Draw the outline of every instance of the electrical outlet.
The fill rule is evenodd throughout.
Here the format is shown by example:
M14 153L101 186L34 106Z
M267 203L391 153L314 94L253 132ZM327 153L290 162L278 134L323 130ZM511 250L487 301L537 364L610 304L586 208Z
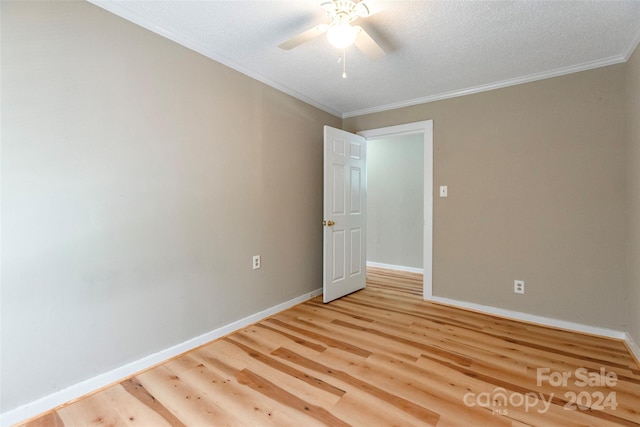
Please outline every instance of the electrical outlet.
M525 282L521 280L515 280L514 283L514 293L520 294L524 294L525 292Z
M254 256L253 257L253 269L257 269L261 268L261 257L260 255L256 255Z

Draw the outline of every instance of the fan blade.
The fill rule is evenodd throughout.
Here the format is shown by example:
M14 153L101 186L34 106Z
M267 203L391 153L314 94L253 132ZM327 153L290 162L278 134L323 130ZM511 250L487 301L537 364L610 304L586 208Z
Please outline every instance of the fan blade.
M325 24L321 24L314 27L301 33L286 41L280 44L278 47L285 50L290 50L321 35L327 32L329 26Z
M384 56L386 54L382 49L365 30L358 26L356 27L359 31L355 41L355 44L358 49L364 53L364 54L369 60L374 61Z

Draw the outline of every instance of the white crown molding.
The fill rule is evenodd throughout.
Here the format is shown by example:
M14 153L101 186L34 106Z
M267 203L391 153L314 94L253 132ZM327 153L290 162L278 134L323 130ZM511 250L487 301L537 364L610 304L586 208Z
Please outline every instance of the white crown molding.
M0 414L0 426L7 427L22 422L100 389L119 383L124 379L212 341L260 321L275 314L322 294L322 287L311 292L274 306L191 339L117 368L50 394L27 404Z
M434 95L427 96L385 105L343 113L342 119L359 116L423 104L488 91L551 78L593 69L625 62L626 58L622 55L612 57L600 60L563 68L502 81Z
M275 82L259 74L239 65L230 59L219 54L197 43L185 36L169 30L125 7L126 2L118 2L111 0L86 0L90 3L116 15L135 24L164 37L200 54L224 65L295 98L339 118L342 116L341 112L335 110L310 98L307 97L292 89Z
M623 56L624 56L624 62L628 61L631 56L634 52L640 43L640 29L639 29L635 36L632 38L628 48L626 52Z

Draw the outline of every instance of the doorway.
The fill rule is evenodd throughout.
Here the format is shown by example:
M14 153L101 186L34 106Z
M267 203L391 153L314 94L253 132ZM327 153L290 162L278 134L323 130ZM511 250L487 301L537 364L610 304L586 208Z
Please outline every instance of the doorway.
M408 134L367 140L367 243L366 254L367 266L423 274L424 180L424 147L422 134Z
M423 156L423 219L422 248L423 294L423 299L430 299L432 295L433 238L433 120L418 122L358 132L358 134L365 137L367 141L392 140L401 142L401 137L405 137L422 138Z

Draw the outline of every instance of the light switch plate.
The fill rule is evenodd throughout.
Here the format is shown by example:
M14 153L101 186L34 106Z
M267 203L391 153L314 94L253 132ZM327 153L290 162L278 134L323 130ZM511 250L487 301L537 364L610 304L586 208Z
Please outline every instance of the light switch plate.
M446 198L448 195L448 187L446 186L440 186L440 197Z

